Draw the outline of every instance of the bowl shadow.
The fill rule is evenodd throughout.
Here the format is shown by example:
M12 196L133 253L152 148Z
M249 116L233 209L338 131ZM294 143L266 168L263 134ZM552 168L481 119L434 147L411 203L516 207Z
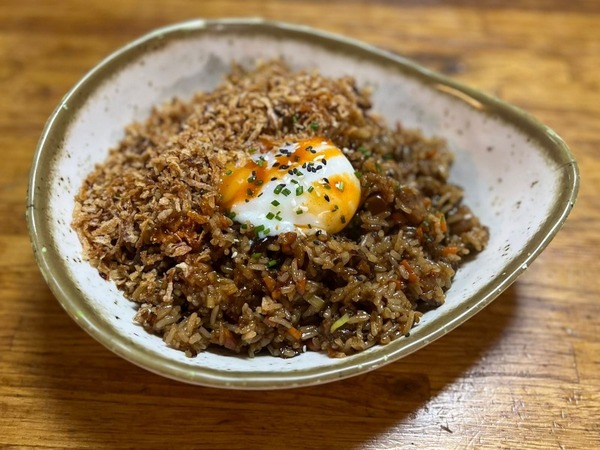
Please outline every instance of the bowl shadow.
M277 391L231 391L187 385L148 372L114 355L82 331L62 310L48 289L41 297L46 317L34 328L42 348L34 354L32 363L38 368L39 382L45 389L50 408L48 419L61 424L60 428L68 431L74 443L86 442L96 448L126 448L146 446L156 448L202 447L236 449L259 448L334 448L345 449L356 448L412 419L450 385L465 377L501 339L503 333L517 314L519 299L517 282L494 302L460 327L416 353L367 374L319 386Z

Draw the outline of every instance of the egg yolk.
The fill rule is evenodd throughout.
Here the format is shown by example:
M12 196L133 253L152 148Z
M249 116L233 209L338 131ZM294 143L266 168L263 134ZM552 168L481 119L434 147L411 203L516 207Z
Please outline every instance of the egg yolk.
M227 167L221 179L220 192L223 205L235 221L242 223L251 223L260 235L276 235L284 232L295 231L310 234L317 232L337 233L347 225L357 210L361 195L360 182L354 169L341 150L326 138L316 137L284 145L278 148L264 152L251 149L250 161L240 167Z

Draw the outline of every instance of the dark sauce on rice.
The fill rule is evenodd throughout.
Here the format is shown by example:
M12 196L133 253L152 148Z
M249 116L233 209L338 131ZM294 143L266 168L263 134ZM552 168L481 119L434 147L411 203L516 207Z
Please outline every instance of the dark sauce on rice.
M453 157L442 139L425 139L419 132L403 129L401 125L390 128L370 110L369 91L359 89L351 77L331 79L314 72L293 72L279 61L271 61L247 72L236 66L226 80L211 93L200 93L187 103L176 99L154 110L146 123L129 125L125 138L89 176L77 196L72 225L79 235L87 258L102 276L114 282L139 308L135 318L146 330L161 336L168 345L194 355L213 345L252 355L264 350L275 356L292 357L304 351L322 351L337 358L406 336L422 315L421 311L441 305L458 266L465 257L485 248L489 232L462 201L463 191L447 181ZM259 239L252 224L240 224L231 219L220 203L218 184L226 165L243 160L245 149L269 147L281 142L291 142L322 135L343 149L360 179L362 193L359 209L342 231L334 235L289 233Z

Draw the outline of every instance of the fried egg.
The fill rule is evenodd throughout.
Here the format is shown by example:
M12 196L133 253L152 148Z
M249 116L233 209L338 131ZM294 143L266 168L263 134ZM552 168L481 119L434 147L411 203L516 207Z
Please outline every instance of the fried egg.
M251 223L260 236L275 235L292 231L310 234L320 231L333 234L339 232L348 224L358 208L361 195L359 175L340 149L327 139L316 137L284 145L268 151L249 150L250 160L242 167L228 167L222 177L220 188L222 203L232 219L240 223Z

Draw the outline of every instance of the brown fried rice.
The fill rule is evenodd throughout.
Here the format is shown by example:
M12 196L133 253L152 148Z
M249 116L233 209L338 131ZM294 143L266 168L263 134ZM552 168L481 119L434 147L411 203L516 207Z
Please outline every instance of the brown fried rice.
M274 356L291 357L307 350L325 352L331 356L345 356L402 337L418 322L424 310L442 305L456 270L465 257L485 248L489 232L462 202L463 190L447 181L453 157L442 139L428 139L399 125L391 128L371 111L369 91L358 87L350 76L332 80L315 72L293 72L280 61L270 61L248 71L236 66L226 80L210 93L199 93L190 101L174 100L154 110L146 122L129 125L124 139L85 181L77 196L72 225L80 236L85 256L103 277L114 282L126 297L139 305L135 320L170 345L192 356L214 345L253 355L265 349ZM265 148L284 141L295 141L315 136L325 136L343 151L359 175L362 193L359 209L346 228L336 234L307 235L291 232L259 239L252 225L244 227L230 218L220 203L218 188L225 165L245 160L248 147Z

